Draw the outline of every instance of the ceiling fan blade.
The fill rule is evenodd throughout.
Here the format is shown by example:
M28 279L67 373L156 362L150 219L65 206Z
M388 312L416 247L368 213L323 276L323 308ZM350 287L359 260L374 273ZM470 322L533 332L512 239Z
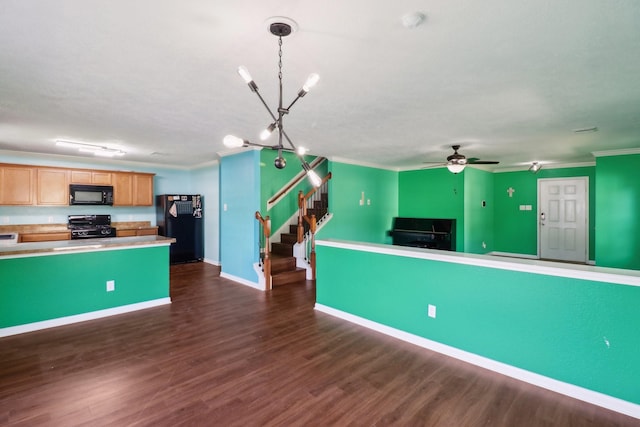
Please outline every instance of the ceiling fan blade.
M492 164L499 164L499 161L485 161L472 159L468 159L467 164L476 164L480 165L485 164L485 165Z
M433 168L446 166L447 164L448 163L436 162L424 162L425 164L429 164L424 166L423 166L419 169L428 169Z

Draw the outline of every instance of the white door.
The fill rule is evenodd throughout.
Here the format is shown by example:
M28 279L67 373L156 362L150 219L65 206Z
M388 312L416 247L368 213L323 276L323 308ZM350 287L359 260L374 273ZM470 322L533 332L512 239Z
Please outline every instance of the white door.
M588 177L576 177L578 178L555 179L538 179L539 257L546 259L586 263L588 254Z

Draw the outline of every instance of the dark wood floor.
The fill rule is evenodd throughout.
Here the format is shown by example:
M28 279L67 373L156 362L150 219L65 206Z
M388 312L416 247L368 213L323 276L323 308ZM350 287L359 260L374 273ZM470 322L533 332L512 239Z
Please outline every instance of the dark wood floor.
M7 426L264 426L391 425L452 426L638 426L640 421L520 382L411 345L312 310L316 292L311 284L280 287L267 294L220 278L216 267L201 263L171 267L172 304L128 314L0 339L0 425Z

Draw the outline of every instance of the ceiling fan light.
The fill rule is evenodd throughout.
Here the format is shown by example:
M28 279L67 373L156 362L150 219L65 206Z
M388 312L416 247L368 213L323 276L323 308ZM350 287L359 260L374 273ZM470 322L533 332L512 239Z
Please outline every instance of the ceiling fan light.
M447 169L452 173L456 174L462 172L465 168L466 165L464 164L454 163L451 163L447 164Z
M238 148L243 146L245 141L240 138L233 135L226 135L223 140L223 144L228 148Z

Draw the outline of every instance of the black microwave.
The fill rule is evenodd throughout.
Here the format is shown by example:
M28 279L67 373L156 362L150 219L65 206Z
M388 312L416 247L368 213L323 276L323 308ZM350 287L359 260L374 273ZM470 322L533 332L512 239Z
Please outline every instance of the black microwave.
M112 186L77 184L70 184L69 194L70 200L69 205L113 205L113 186Z

